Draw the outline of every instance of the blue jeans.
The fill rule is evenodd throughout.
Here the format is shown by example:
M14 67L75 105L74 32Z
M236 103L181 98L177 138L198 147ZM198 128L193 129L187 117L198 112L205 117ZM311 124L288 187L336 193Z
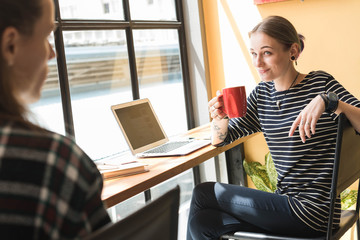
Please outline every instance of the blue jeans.
M287 196L270 193L240 186L220 183L207 182L197 185L194 189L190 209L187 234L187 240L219 239L220 236L226 233L238 231L246 231L271 232L281 234L288 234L300 236L318 236L324 234L316 231L309 227L294 215L289 205Z

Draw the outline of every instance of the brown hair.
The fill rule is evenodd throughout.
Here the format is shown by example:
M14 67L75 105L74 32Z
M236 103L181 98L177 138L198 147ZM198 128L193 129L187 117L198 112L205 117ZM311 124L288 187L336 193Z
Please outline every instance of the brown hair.
M304 43L305 37L297 32L294 26L286 19L280 16L270 16L262 20L263 21L256 25L253 29L249 34L250 35L256 32L262 32L275 39L280 43L284 45L286 50L290 49L293 43L297 43L300 47L299 52L300 54L304 48Z
M0 0L0 44L1 44L3 32L6 28L11 26L16 28L21 34L31 35L36 21L42 16L42 0ZM19 103L13 93L10 82L10 79L6 79L4 72L5 64L6 64L0 48L0 118L5 119L22 122L29 127L33 127L33 125L26 120L27 108Z

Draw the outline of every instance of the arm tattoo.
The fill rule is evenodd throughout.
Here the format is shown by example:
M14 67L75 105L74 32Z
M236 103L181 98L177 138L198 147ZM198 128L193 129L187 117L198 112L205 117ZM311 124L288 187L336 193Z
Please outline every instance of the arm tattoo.
M220 140L224 140L226 138L227 134L227 132L224 132L226 133L220 131L221 129L214 121L213 128L216 132L217 136Z

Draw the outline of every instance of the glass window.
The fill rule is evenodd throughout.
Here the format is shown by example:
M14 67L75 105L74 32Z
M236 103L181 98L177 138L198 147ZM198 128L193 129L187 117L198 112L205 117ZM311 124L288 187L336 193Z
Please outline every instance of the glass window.
M105 19L120 20L124 20L123 6L121 0L75 0L77 1L71 0L59 0L61 18L64 19Z
M155 200L177 185L179 185L181 194L180 199L178 235L178 239L185 239L186 237L187 220L188 212L188 206L189 206L192 193L192 189L194 188L192 171L189 170L158 185L152 188L151 189L151 198ZM112 207L108 209L108 212L111 217L113 222L118 221L128 216L141 208L145 206L144 195L145 194L141 193Z
M176 20L175 1L173 0L131 0L130 3L130 8L131 16L132 20L168 20L166 21Z
M145 206L145 204L144 193L140 193L131 198L124 201L110 208L108 208L108 212L113 222L116 222L130 215Z
M131 101L138 96L142 98L149 98L168 136L172 136L187 130L187 121L184 91L185 81L182 71L180 52L185 52L184 45L179 40L179 31L183 23L177 21L175 0L60 0L55 2L60 10L59 32L62 36L64 44L58 38L59 48L64 47L65 57L58 56L58 66L67 67L67 77L59 79L62 83L70 85L70 97L65 90L63 94L66 99L71 98L71 105L64 101L66 108L73 111L66 114L67 135L75 134L76 141L93 160L101 159L129 149L118 125L113 115L110 107L116 104ZM49 123L49 128L64 134L64 126L59 87L56 67L56 61L52 60L49 65L49 78L45 83L43 95L41 101L31 107L37 113ZM193 186L193 178L190 170L170 180L151 189L152 198L156 198L178 183L181 188L181 206L188 204ZM122 219L143 206L145 201L143 192L109 209L113 222ZM130 10L130 19L124 19L124 13L123 2L128 3ZM131 79L131 73L137 71L137 78ZM185 230L186 224L181 220L180 228ZM128 49L134 49L135 59L131 50L129 58ZM120 25L108 20L120 20ZM186 219L184 212L182 219ZM93 24L88 23L93 20Z
M40 100L30 106L30 110L36 117L35 121L39 124L45 128L63 135L65 135L65 131L63 114L60 89L56 58L53 59L48 62L48 75L43 87ZM49 41L54 49L54 37L51 33Z
M132 96L128 57L125 36L125 32L121 30L102 30L100 31L78 31L64 32L64 38L66 59L71 96L75 134L77 142L91 158L96 159L129 149L121 132L109 106L132 100Z
M180 54L178 38L178 34L176 30L135 30L134 35L137 71L141 98L149 98L160 121L167 135L170 136L187 131L187 127L184 91L180 59Z
M193 179L193 174L191 170L189 170L160 184L152 188L151 189L151 195L153 200L161 196L171 189L178 185L180 186L180 202L179 213L178 234L178 239L186 239L187 224L188 212L190 204L192 193L194 186L192 179Z
M192 171L187 171L183 173L182 173L177 176L170 179L152 188L151 189L151 195L152 199L155 199L161 196L171 189L178 185L180 186L181 192L180 201L180 205L187 202L191 198L192 192L194 185L192 180L193 176Z

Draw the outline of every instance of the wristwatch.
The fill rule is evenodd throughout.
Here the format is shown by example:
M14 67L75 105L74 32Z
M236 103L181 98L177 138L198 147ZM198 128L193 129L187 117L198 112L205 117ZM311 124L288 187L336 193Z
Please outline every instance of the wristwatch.
M331 113L335 112L337 110L339 98L338 97L334 92L329 92L327 95L323 93L324 94L320 94L320 95L324 101L325 105L325 110L326 112Z

